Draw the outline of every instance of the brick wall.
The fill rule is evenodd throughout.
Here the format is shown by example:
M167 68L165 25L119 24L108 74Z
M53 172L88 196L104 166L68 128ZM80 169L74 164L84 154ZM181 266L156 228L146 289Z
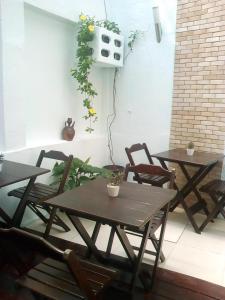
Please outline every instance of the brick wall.
M225 0L216 1L208 0L178 0L177 22L176 50L174 76L174 87L171 130L170 145L171 148L186 148L188 141L193 141L197 150L224 153L225 127ZM221 164L210 176L220 176L221 170ZM178 174L178 179L183 182L183 178Z

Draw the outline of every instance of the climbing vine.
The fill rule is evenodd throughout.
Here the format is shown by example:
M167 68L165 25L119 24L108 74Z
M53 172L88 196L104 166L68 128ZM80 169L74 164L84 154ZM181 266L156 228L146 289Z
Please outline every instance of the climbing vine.
M89 44L94 38L96 26L106 28L106 29L115 33L120 34L120 30L117 23L106 20L96 20L92 17L86 15L82 14L79 16L78 29L78 33L77 37L78 47L76 54L77 60L78 60L76 68L71 70L71 75L77 80L78 84L78 89L83 97L83 105L86 109L86 114L84 115L84 119L89 121L89 125L85 130L90 133L94 131L92 124L97 121L97 114L94 103L94 99L98 94L93 84L89 78L92 66L95 62L92 56L93 50ZM132 31L128 39L128 47L130 51L128 53L125 57L125 61L129 54L133 51L133 45L139 34L139 31Z

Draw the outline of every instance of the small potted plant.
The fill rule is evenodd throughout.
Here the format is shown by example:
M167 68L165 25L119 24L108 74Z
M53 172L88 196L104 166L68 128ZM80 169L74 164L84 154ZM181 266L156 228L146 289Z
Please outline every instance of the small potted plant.
M3 162L4 160L4 156L2 152L0 155L0 173L2 170Z
M110 181L107 185L107 187L108 193L110 197L117 197L119 193L120 188L120 184L122 183L124 175L122 172L112 172L109 177Z
M187 155L192 156L194 153L194 143L193 142L189 142L187 146Z

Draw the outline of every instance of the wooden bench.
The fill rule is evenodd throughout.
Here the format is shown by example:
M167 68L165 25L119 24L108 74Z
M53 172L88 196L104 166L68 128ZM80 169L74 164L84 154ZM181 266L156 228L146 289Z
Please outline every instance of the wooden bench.
M36 251L46 257L43 261L35 266L16 280L17 284L22 287L30 290L35 295L41 295L44 299L65 300L90 299L91 300L102 299L105 290L116 277L117 275L117 271L112 269L79 259L73 250L68 250L62 251L55 247L47 241L40 237L16 228L12 228L10 229L0 229L0 246L1 252L5 253L5 258L13 251L12 247L19 244L26 249L29 248ZM15 257L12 258L11 262L15 262L17 249L15 247ZM7 249L11 249L8 253Z

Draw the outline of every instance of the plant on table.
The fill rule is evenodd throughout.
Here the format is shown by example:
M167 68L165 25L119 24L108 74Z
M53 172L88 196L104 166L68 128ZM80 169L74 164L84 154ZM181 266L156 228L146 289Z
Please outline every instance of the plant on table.
M89 164L90 158L84 161L78 158L74 158L71 167L65 186L65 190L70 190L74 188L82 185L91 180L93 180L99 176L106 177L110 176L111 171L110 173L107 169L96 167ZM54 177L54 181L50 185L55 185L59 184L64 171L65 166L64 162L60 163L56 163L52 171L52 176Z
M189 142L187 146L187 149L194 149L194 143L193 142Z
M109 196L113 197L117 197L119 193L120 186L123 181L124 175L124 174L125 173L117 171L119 172L113 172L108 176L109 180L109 183L107 184L107 188Z
M194 151L194 143L193 142L189 142L187 146L187 154L189 155L193 155Z

